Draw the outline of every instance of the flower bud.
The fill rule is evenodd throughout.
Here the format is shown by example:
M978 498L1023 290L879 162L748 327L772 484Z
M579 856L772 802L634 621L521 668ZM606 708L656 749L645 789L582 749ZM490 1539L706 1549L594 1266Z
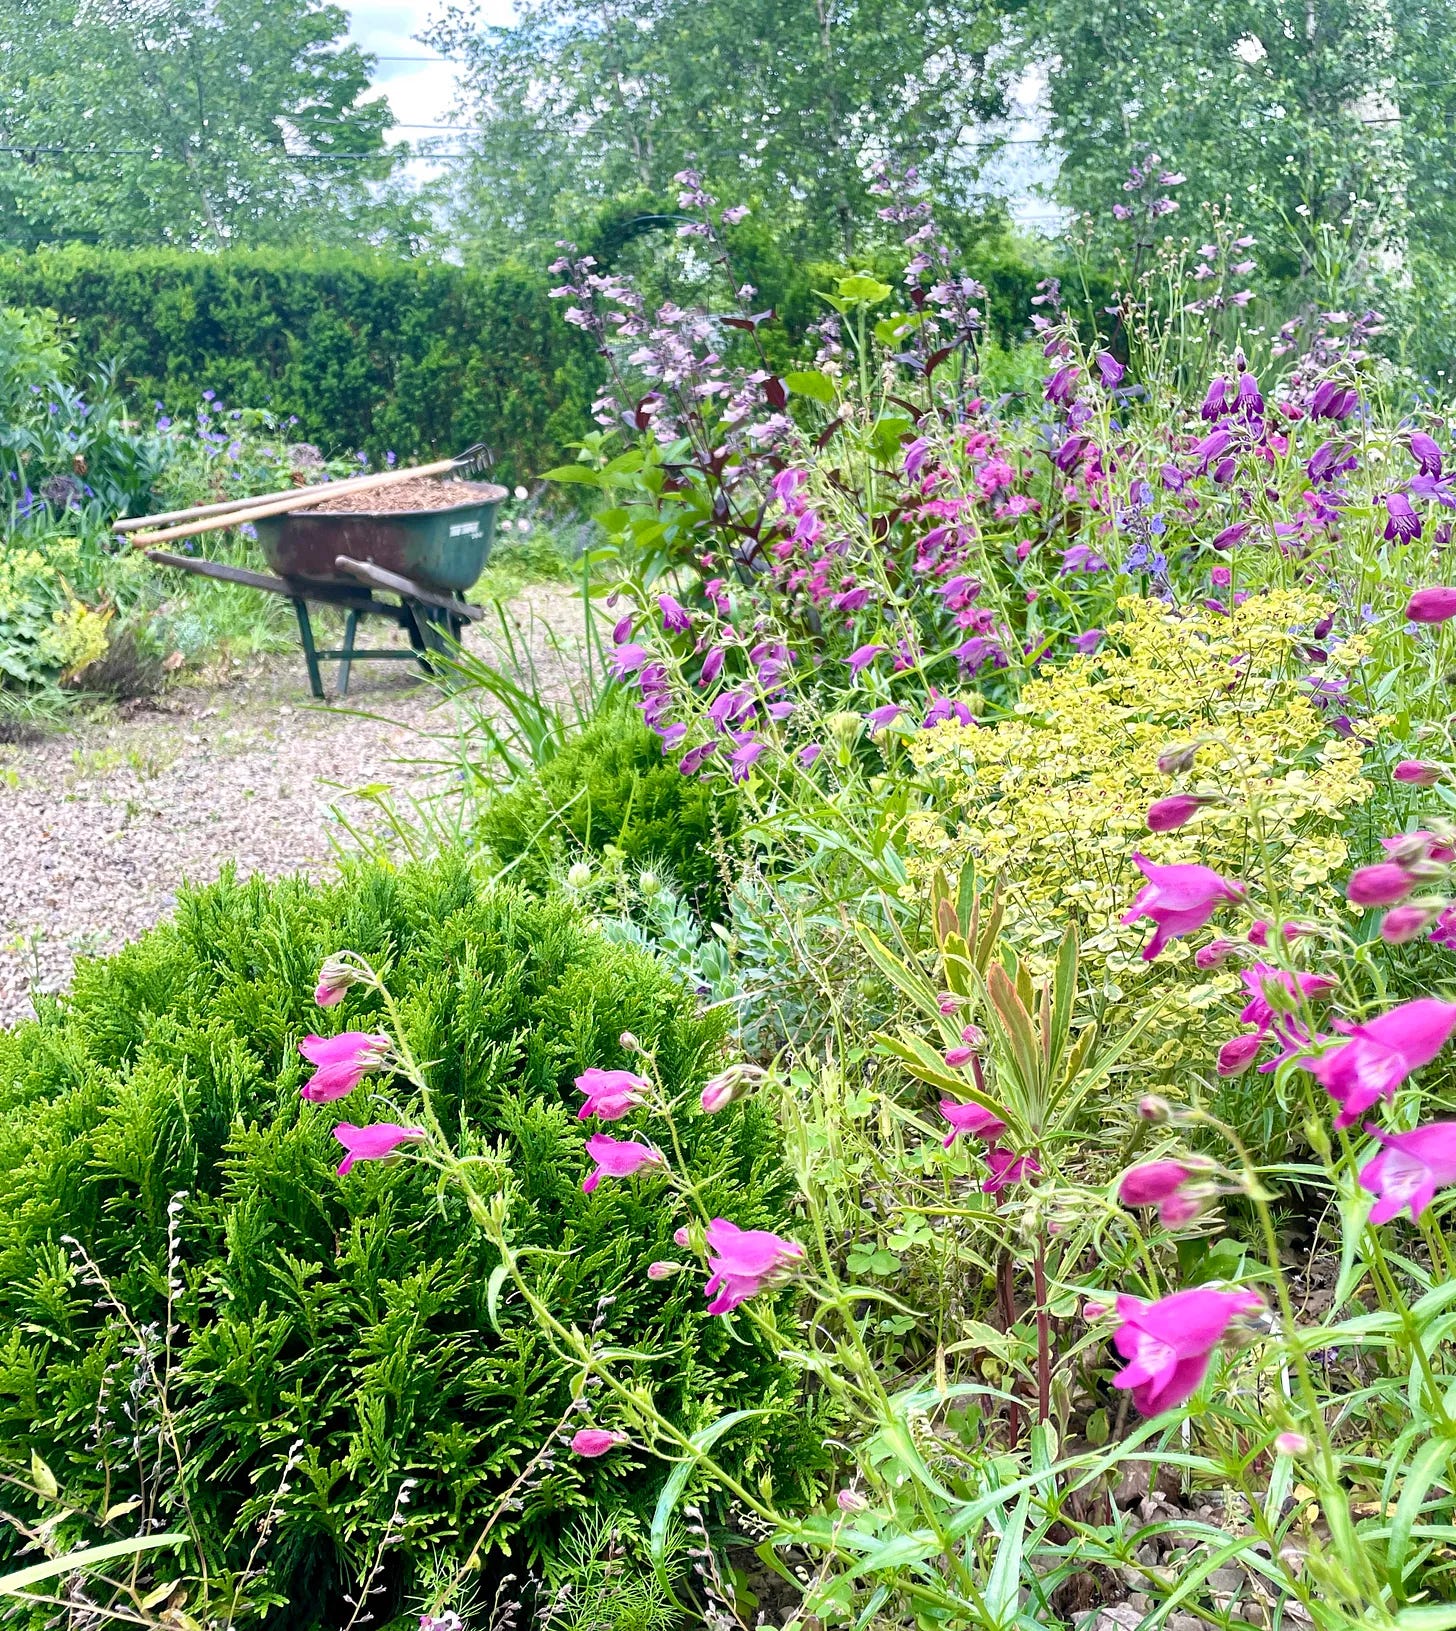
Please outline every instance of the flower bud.
M619 1038L619 1044L625 1052L633 1054L640 1053L642 1049L640 1042L632 1032L623 1030Z
M1191 743L1166 749L1157 758L1157 768L1162 774L1169 775L1185 772L1191 768L1195 760L1199 744Z
M836 1497L836 1503L840 1510L846 1513L855 1513L867 1509L870 1503L864 1496L855 1490L846 1488L839 1491Z
M1162 1124L1170 1119L1172 1112L1171 1105L1162 1097L1155 1095L1146 1095L1138 1102L1137 1113L1141 1119L1152 1124Z
M700 1107L705 1114L714 1114L746 1095L757 1083L763 1080L766 1073L758 1067L742 1062L730 1066L707 1081L700 1096Z
M1393 776L1396 781L1424 788L1432 787L1440 778L1442 773L1440 766L1416 760L1405 760L1395 766Z
M1202 971L1209 971L1222 967L1237 948L1234 942L1224 939L1219 939L1197 951L1194 958L1195 966Z
M1146 812L1146 823L1151 832L1163 832L1175 830L1186 824L1208 800L1198 796L1187 794L1178 794L1153 802Z
M1281 1433L1274 1439L1274 1446L1279 1455L1298 1456L1307 1453L1309 1447L1307 1438L1299 1433L1290 1431Z
M674 1233L673 1237L675 1244L684 1249L688 1248L690 1241L689 1231L687 1226L681 1226Z
M314 996L316 1004L321 1007L331 1007L341 1001L348 988L359 981L360 975L354 966L342 955L335 955L325 960L320 970Z
M1381 939L1389 945L1404 944L1421 936L1439 914L1436 909L1414 905L1398 906L1385 913L1380 926Z
M571 865L567 873L567 883L573 890L582 890L589 886L593 875L591 866L583 861L577 861Z
M954 1015L965 1003L966 999L950 992L939 993L938 1002L938 1007L941 1014L947 1016Z
M1219 1076L1226 1077L1241 1075L1251 1067L1262 1048L1264 1039L1261 1033L1256 1033L1235 1037L1225 1042L1219 1049L1216 1062L1216 1071Z
M644 870L638 874L637 885L638 891L644 899L650 899L661 891L662 886L661 881L657 874L648 870Z
M684 1271L685 1266L668 1260L657 1260L649 1264L647 1271L647 1278L652 1281L665 1281Z
M1415 880L1403 865L1393 862L1385 862L1362 867L1352 874L1347 884L1347 898L1353 905L1365 907L1394 905L1405 898L1415 886Z
M1108 1311L1107 1305L1094 1301L1089 1300L1084 1303L1083 1309L1084 1317L1089 1320L1094 1320L1103 1317Z

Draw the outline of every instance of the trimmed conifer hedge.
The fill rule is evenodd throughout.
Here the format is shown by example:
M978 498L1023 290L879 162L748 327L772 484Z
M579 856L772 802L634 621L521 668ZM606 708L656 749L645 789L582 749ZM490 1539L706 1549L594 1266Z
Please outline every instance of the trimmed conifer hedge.
M506 481L525 480L560 461L563 445L586 430L600 362L548 297L545 275L510 265L481 270L433 260L338 252L235 251L216 255L160 250L136 251L70 247L0 255L0 304L53 309L69 321L80 356L91 366L118 361L122 387L143 402L158 401L174 412L189 411L209 388L232 406L262 408L298 417L297 435L333 454L365 449L372 457L446 454L483 440L498 452Z
M325 1015L312 1004L311 982L323 955L347 946L385 969L416 1056L430 1061L443 1123L464 1150L500 1143L513 1162L521 1196L513 1219L521 1241L558 1250L548 1296L564 1320L659 1358L639 1370L674 1417L695 1429L734 1407L769 1410L733 1440L748 1475L790 1490L819 1460L818 1429L798 1400L795 1379L749 1332L705 1315L700 1275L649 1282L647 1263L673 1254L673 1217L651 1181L604 1184L588 1197L574 1077L590 1065L627 1065L618 1037L629 1028L654 1050L668 1086L693 1088L718 1060L723 1031L647 952L605 942L563 903L481 885L464 859L400 869L362 865L333 887L225 879L180 901L175 919L113 957L80 965L72 994L0 1039L0 1470L27 1479L33 1450L55 1471L66 1504L90 1510L139 1496L148 1504L122 1522L188 1527L164 1435L157 1381L167 1315L168 1201L181 1194L171 1409L186 1463L185 1498L218 1563L242 1568L264 1509L278 1500L277 1525L262 1553L281 1626L338 1627L350 1617L342 1599L372 1555L407 1477L416 1481L380 1608L401 1610L413 1572L468 1553L492 1508L568 1410L567 1377L519 1306L505 1297L493 1324L486 1292L494 1255L422 1164L365 1164L338 1178L333 1122L370 1119L362 1098L321 1107L301 1102L298 1039L311 1029L377 1028L377 997L355 991ZM771 1114L751 1101L687 1123L687 1157L715 1209L750 1227L782 1226L788 1191ZM628 1448L593 1463L565 1456L493 1530L497 1544L515 1538L514 1563L553 1549L584 1507L649 1509L663 1468ZM77 1271L62 1237L74 1236L96 1262L150 1349ZM287 1495L276 1494L293 1443L303 1444Z

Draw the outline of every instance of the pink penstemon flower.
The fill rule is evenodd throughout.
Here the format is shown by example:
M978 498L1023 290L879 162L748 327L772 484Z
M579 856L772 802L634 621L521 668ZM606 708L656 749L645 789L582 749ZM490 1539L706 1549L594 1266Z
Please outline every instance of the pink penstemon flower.
M727 1314L766 1288L777 1285L791 1273L805 1255L803 1246L769 1231L743 1230L726 1219L716 1218L707 1225L706 1238L710 1276L704 1291L711 1298L706 1311L711 1314Z
M583 1193L591 1194L598 1186L602 1177L623 1178L631 1176L647 1165L663 1163L663 1156L651 1146L632 1140L619 1140L607 1134L594 1134L586 1140L585 1149L594 1164L593 1169L582 1182Z
M951 1148L958 1136L979 1137L994 1142L1005 1130L1005 1123L991 1111L977 1104L943 1099L939 1103L939 1111L950 1127L950 1132L943 1140L943 1147Z
M994 1145L987 1151L986 1158L989 1171L981 1186L983 1193L996 1195L1013 1183L1019 1182L1030 1175L1039 1174L1042 1170L1035 1153L1019 1154L1003 1146Z
M327 1039L311 1034L298 1044L300 1053L316 1067L315 1072L300 1089L300 1096L313 1103L326 1103L346 1096L355 1089L365 1074L380 1068L390 1052L390 1039L383 1034L348 1031Z
M1145 1417L1185 1404L1203 1381L1213 1352L1237 1317L1262 1310L1264 1302L1252 1293L1200 1287L1171 1294L1149 1305L1132 1296L1118 1296L1114 1308L1120 1323L1112 1341L1128 1364L1113 1378L1113 1385L1131 1390L1134 1406Z
M609 1430L587 1428L578 1430L571 1439L570 1446L574 1454L587 1459L593 1459L603 1456L619 1445L630 1442L627 1435Z
M1359 1170L1360 1185L1378 1197L1370 1213L1371 1224L1383 1224L1408 1208L1413 1222L1418 1220L1434 1198L1436 1190L1456 1182L1456 1121L1433 1122L1404 1133L1389 1133L1368 1123L1365 1130L1381 1144L1381 1150Z
M392 1123L382 1123L361 1127L346 1122L334 1126L333 1136L345 1149L345 1154L337 1169L339 1176L346 1176L358 1160L380 1160L391 1157L401 1145L421 1141L427 1136L425 1128L403 1126Z
M1154 959L1170 940L1192 933L1203 926L1222 902L1240 900L1245 892L1245 885L1222 877L1210 868L1196 864L1157 865L1138 852L1132 857L1148 881L1121 920L1127 925L1146 915L1154 921L1156 931L1141 953L1144 960Z
M1337 1020L1334 1027L1345 1034L1345 1039L1316 1053L1307 1049L1298 1056L1300 1062L1342 1107L1333 1124L1340 1130L1355 1124L1374 1103L1390 1098L1411 1073L1436 1058L1456 1027L1456 1004L1433 998L1416 998L1359 1025Z
M584 1120L595 1116L604 1121L619 1120L640 1104L650 1089L650 1084L646 1078L624 1069L608 1070L592 1066L574 1081L577 1089L586 1096L578 1112L578 1119Z

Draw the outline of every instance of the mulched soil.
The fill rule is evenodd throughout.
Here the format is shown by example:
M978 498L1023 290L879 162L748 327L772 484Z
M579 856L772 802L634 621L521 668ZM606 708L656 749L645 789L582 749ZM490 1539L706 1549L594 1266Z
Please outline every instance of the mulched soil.
M346 513L397 513L403 511L430 511L468 503L497 502L506 497L506 489L497 485L452 479L443 481L427 477L415 477L379 488L323 500L295 513L341 512Z

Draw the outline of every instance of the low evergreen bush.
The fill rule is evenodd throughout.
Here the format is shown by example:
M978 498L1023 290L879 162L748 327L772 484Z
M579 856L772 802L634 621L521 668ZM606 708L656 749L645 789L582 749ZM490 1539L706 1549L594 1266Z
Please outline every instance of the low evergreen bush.
M665 1084L692 1090L721 1054L722 1018L697 1006L648 953L602 940L563 902L480 885L463 859L407 868L357 867L338 885L223 881L181 899L175 919L114 957L80 965L72 994L0 1040L0 1471L28 1478L33 1451L56 1473L65 1505L92 1511L140 1497L123 1527L196 1525L220 1564L242 1569L265 1511L276 1502L277 1522L260 1554L279 1627L338 1627L350 1618L343 1598L371 1562L407 1478L402 1545L388 1551L377 1625L408 1605L410 1580L469 1554L500 1496L547 1441L571 1403L563 1374L538 1333L506 1295L492 1318L488 1288L493 1261L452 1193L437 1193L427 1167L368 1163L338 1178L334 1122L375 1120L359 1095L325 1107L300 1101L305 1032L376 1028L378 999L354 993L327 1014L312 1005L312 977L325 954L348 946L384 969L417 1056L429 1062L444 1125L462 1152L500 1143L510 1153L526 1204L514 1215L521 1242L560 1253L540 1274L561 1318L643 1354L641 1372L690 1428L742 1406L770 1411L734 1437L749 1476L791 1488L820 1454L790 1375L748 1332L706 1315L699 1276L649 1282L647 1264L673 1255L674 1216L649 1183L606 1183L588 1197L574 1077L589 1066L630 1064L617 1038L629 1028L656 1054ZM500 1513L491 1545L513 1541L511 1568L523 1576L584 1509L649 1511L662 1471L629 1447L590 1463L558 1449L555 1465L522 1486L523 1508ZM780 1222L789 1190L770 1113L751 1102L691 1122L686 1156L713 1207L749 1227ZM170 1201L180 1193L171 1380L165 1399ZM88 1284L65 1237L84 1246L112 1291ZM180 1444L187 1476L176 1478L168 1433ZM291 1444L301 1459L279 1495Z
M548 883L554 870L585 852L596 853L613 844L632 862L663 866L701 913L717 920L727 908L720 859L723 844L737 829L736 799L679 774L675 760L665 759L658 739L622 697L606 705L594 720L536 772L495 797L484 812L480 835L523 885L539 890Z

